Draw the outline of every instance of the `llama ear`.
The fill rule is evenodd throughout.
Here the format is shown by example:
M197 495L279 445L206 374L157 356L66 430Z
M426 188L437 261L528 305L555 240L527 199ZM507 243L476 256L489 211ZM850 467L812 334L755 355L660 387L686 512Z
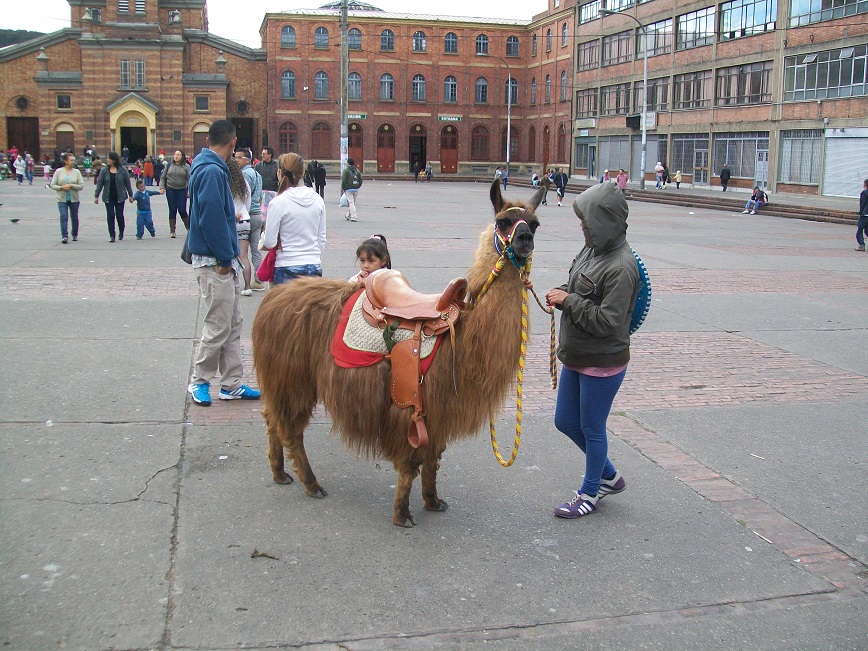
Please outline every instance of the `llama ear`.
M536 192L528 203L533 211L535 211L542 201L544 197L546 192L545 188L541 186Z
M505 204L500 188L500 180L496 180L491 184L490 195L495 214L499 214L502 210Z

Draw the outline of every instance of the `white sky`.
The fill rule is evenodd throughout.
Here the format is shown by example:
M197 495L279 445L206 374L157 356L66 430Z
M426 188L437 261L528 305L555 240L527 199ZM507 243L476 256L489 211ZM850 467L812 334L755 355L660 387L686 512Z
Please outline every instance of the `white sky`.
M329 0L256 0L252 2L240 2L236 0L208 0L209 30L216 35L228 38L248 47L259 47L261 43L258 31L265 13L301 8L317 8ZM418 3L413 5L404 0L364 0L378 8L392 12L496 18L506 18L530 20L532 16L546 10L548 0L533 0L529 2L496 0L439 0L433 3ZM7 29L25 29L42 32L52 32L69 26L70 6L66 0L36 0L32 3L18 0L2 0L3 8L0 14L0 27Z

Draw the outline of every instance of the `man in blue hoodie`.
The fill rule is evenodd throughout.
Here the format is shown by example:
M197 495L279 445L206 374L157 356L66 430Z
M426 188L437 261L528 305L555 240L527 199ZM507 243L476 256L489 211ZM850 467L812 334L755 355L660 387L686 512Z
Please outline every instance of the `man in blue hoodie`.
M221 377L220 400L258 399L261 393L242 383L243 371L240 344L242 321L240 306L242 266L238 257L240 252L235 223L235 212L229 185L227 162L233 153L237 138L234 125L229 120L218 120L211 125L206 146L193 161L190 174L190 226L187 242L205 308L203 331L188 391L197 405L211 406L210 381L219 373Z

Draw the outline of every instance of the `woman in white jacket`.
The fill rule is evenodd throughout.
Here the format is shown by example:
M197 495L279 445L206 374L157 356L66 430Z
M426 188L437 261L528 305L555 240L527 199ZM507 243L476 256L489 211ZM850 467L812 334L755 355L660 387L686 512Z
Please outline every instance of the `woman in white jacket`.
M326 240L326 213L324 201L314 190L303 185L304 163L299 154L289 153L280 156L277 175L279 184L277 196L270 202L262 244L265 249L278 248L275 264L273 284L278 285L301 276L322 276L321 260Z

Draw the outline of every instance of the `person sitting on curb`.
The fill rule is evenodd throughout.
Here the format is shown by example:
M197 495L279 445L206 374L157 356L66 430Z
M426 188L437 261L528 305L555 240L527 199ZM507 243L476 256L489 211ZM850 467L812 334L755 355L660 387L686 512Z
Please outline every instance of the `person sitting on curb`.
M757 209L761 208L768 203L768 198L765 192L760 189L759 186L756 185L750 198L745 204L745 208L742 212L742 214L756 214Z

